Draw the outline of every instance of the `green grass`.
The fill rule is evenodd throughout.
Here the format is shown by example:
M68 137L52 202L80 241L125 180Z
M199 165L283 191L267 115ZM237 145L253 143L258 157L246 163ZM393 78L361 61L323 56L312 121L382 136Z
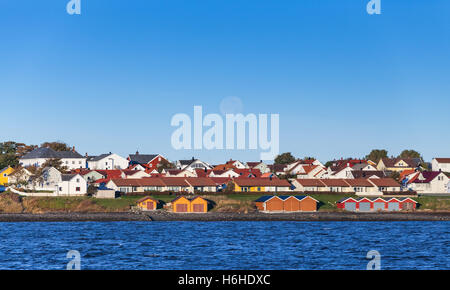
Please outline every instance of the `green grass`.
M31 197L29 198L27 197L23 199L28 199L32 200L36 202L35 206L42 209L49 210L70 210L75 208L83 201L89 199L89 197Z
M97 199L93 198L94 202L98 205L101 206L107 210L112 210L129 209L131 205L132 206L136 205L137 201L138 200L142 198L141 196L122 196L122 197L114 199Z
M446 211L450 210L450 197L446 197L426 196L420 196L422 197L412 198L415 200L419 203L419 205L418 209L421 210L444 211Z
M70 211L76 209L81 203L86 204L87 208L91 204L102 208L106 211L127 211L131 206L135 206L138 200L144 196L124 196L114 199L98 199L90 197L24 197L24 200L28 200L27 206L44 210L45 211ZM229 200L223 204L230 207L249 206L250 203L261 196L257 194L230 194L225 197L221 194L201 195L208 199L218 202L221 200ZM443 211L450 211L450 197L434 197L413 197L419 204L418 210ZM311 196L319 201L319 211L337 211L336 202L344 197L355 196L350 194L312 194ZM176 197L173 195L148 195L153 198L161 201L165 203L170 202Z

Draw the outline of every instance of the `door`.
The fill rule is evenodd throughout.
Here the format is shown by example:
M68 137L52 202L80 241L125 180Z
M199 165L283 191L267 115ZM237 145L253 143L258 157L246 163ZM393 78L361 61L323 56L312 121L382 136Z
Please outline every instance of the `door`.
M399 211L399 203L397 202L391 202L389 203L388 204L388 210L391 211Z
M356 211L356 203L352 202L346 202L345 205L345 210L350 211Z
M405 210L413 210L413 203L409 202L403 202L402 205L402 209Z
M193 212L204 212L204 205L202 204L194 204L193 207Z
M187 204L177 204L176 207L176 212L186 212L188 211L187 208L188 207Z
M360 202L359 205L359 211L364 212L368 212L372 209L369 208L371 207L369 202Z
M374 211L384 211L385 209L385 203L383 202L374 202Z
M154 203L152 202L147 202L147 209L150 210L154 210Z

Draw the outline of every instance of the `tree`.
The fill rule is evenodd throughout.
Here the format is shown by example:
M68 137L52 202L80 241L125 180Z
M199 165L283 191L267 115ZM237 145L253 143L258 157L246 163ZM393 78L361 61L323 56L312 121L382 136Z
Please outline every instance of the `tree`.
M93 185L89 185L87 189L87 195L89 196L93 196L97 193L98 189L97 187Z
M400 175L400 173L396 171L392 171L389 175L389 177L394 179L398 181L399 181Z
M72 148L67 144L62 142L58 142L56 141L54 142L43 142L45 143L41 144L41 147L47 147L52 149L56 151L70 151Z
M233 193L235 190L235 185L233 181L229 181L227 184L226 189L225 187L224 193Z
M422 159L422 157L420 153L414 150L403 150L399 156L397 157L402 158L418 158Z
M40 169L42 170L47 167L53 167L59 171L63 173L68 171L68 168L65 166L63 166L61 159L53 158L51 159L49 159L43 163Z
M175 165L164 159L162 159L160 163L159 163L157 167L157 171L160 173L163 171L161 170L167 169L171 169L175 167Z
M377 163L383 158L387 158L388 156L388 151L384 149L373 149L365 158L366 160L370 160L376 163Z
M9 153L5 154L1 154L0 157L0 170L8 166L15 167L19 164L19 160L17 156L13 153Z
M292 152L287 152L279 155L274 159L274 164L287 164L291 163L295 161L295 157L290 153Z

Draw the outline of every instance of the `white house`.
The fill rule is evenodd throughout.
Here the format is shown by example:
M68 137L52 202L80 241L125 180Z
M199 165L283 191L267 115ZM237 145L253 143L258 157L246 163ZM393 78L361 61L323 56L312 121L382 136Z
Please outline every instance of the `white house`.
M70 151L56 151L50 148L44 147L35 149L28 153L20 159L19 158L19 163L24 167L34 166L39 167L43 165L47 161L51 159L60 159L63 166L67 167L69 170L82 168L86 167L86 158L77 153L74 148Z
M261 161L259 162L247 162L246 165L247 168L255 169L259 169L261 173L265 173L270 172L270 167L269 169L268 165Z
M35 177L31 184L27 187L37 190L42 191L44 190L53 192L52 196L72 196L85 195L87 192L87 183L85 179L79 174L63 174L53 167L48 167L43 170L41 177Z
M435 171L441 171L445 172L450 173L450 158L434 158L432 161L432 170Z
M240 174L236 172L232 169L227 169L229 170L213 170L209 173L208 177L217 177L232 178L236 178L240 176Z
M87 183L86 181L81 175L77 174L61 174L61 181L58 183L56 192L55 193L56 196L72 196L85 195L87 192Z
M87 159L87 167L92 170L104 170L121 169L125 169L129 166L129 161L125 158L118 155L114 153L109 153L107 154L102 154L98 156L89 156Z
M198 159L195 159L193 158L189 160L179 160L176 162L176 166L178 169L185 170L190 170L192 171L196 169L212 169L212 168L209 164Z
M449 177L442 172L436 171L426 171L418 173L407 176L408 180L408 188L423 194L433 194L448 193L449 191L448 185L450 181Z

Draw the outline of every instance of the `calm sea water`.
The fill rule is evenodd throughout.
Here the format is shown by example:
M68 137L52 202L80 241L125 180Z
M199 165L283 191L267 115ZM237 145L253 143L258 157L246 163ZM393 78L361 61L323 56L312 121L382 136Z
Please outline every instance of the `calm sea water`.
M381 255L381 269L450 269L450 222L82 222L34 223L0 223L0 269L65 269L69 260L65 257L69 250L76 250L81 253L81 269L365 269L368 262L366 255L369 250L377 250Z

